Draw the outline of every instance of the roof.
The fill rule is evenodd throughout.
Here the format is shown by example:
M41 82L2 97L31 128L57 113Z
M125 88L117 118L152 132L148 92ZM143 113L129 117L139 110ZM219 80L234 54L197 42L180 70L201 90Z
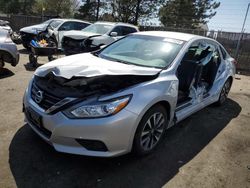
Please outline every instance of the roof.
M56 20L61 21L75 21L79 22L90 23L90 22L78 19L64 18L53 18L49 20L54 20L58 21Z
M136 35L146 35L151 36L162 37L171 38L179 40L187 41L191 40L195 38L206 38L201 36L186 33L176 32L160 31L147 31L143 32L133 33Z
M98 21L94 23L97 24L105 24L114 26L115 25L120 25L132 27L137 28L136 26L128 23L118 22L110 22L102 21Z

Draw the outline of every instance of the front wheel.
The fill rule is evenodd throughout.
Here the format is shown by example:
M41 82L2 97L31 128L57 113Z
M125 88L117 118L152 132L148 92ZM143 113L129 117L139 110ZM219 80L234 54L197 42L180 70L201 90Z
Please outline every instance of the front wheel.
M217 106L221 106L226 100L228 96L229 92L231 88L231 84L232 84L230 79L228 79L223 86L223 87L220 94L219 100L215 103Z
M156 105L147 111L145 115L143 117L137 129L134 139L133 148L133 152L138 155L144 155L149 153L152 152L161 141L165 132L167 124L167 113L165 109L162 105Z

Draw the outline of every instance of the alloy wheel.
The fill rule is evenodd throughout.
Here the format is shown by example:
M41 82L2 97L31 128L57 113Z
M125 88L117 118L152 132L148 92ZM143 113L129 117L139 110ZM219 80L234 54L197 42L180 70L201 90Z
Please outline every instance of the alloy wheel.
M157 144L159 141L164 131L165 121L165 119L163 113L159 112L155 112L155 113L151 115L144 125L141 133L140 142L141 147L146 151L152 150Z
M223 87L221 92L220 101L222 103L226 101L224 100L226 100L229 93L230 89L231 86L230 81L227 81Z

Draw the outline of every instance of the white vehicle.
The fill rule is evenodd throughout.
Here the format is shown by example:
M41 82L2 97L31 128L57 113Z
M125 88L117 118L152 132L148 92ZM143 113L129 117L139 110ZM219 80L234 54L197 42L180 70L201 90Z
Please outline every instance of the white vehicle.
M74 30L80 30L90 25L90 23L88 22L83 21L74 19L50 19L40 24L22 28L20 32L22 39L23 45L25 48L29 48L30 41L36 37L39 34L43 32L48 32L48 35L58 44L58 48L62 47L61 46L61 39L65 31Z
M98 50L103 45L107 45L131 33L137 32L139 31L137 27L133 25L124 23L104 22L97 22L93 24L80 31L69 31L64 33L64 36L62 40L62 47L66 55L70 55L84 52L88 52Z

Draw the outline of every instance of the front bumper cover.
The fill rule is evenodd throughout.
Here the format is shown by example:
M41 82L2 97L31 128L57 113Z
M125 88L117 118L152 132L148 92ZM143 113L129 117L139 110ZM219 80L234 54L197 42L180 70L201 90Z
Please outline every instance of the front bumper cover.
M125 109L118 113L112 116L103 118L87 119L70 119L65 116L61 111L53 115L48 115L31 99L26 91L24 98L24 108L32 108L35 112L41 116L44 128L51 132L51 136L46 135L40 130L26 117L26 121L30 126L41 138L54 147L57 151L61 152L91 156L104 157L109 157L118 156L130 152L132 147L134 134L137 126L137 122L138 116L135 114ZM99 141L105 144L107 151L97 151L89 150L79 143L79 139Z

